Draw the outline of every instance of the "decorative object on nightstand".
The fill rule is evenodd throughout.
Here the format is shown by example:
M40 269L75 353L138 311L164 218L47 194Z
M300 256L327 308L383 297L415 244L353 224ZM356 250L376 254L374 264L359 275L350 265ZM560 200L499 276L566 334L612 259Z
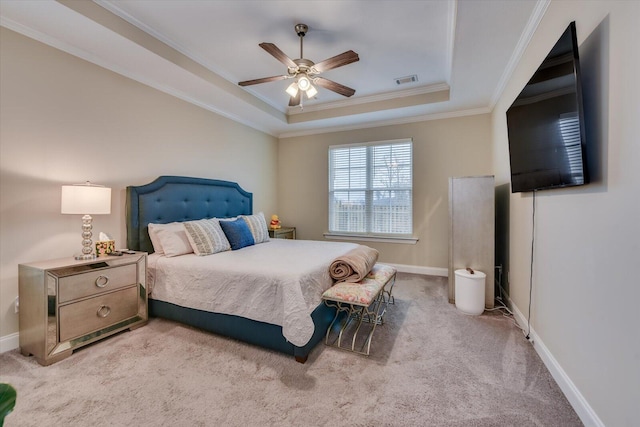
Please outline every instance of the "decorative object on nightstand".
M269 227L271 229L280 229L281 227L280 221L278 215L275 214L271 216L271 219Z
M269 228L268 232L271 238L284 239L296 239L296 227L284 227L276 229Z
M97 257L111 255L115 250L115 240L105 233L101 232L99 234L99 240L95 243L96 255Z
M145 324L148 318L148 308L146 278L147 253L141 252L117 256L108 256L90 260L75 260L71 257L19 265L19 342L21 353L26 356L33 355L40 364L49 365L67 357L76 349L126 329L134 329Z
M91 184L88 180L85 184L69 185L62 186L61 201L61 214L76 214L83 215L82 219L83 223L82 228L82 253L74 256L78 260L90 260L95 258L94 250L92 246L92 214L110 214L111 202L111 189L102 186Z

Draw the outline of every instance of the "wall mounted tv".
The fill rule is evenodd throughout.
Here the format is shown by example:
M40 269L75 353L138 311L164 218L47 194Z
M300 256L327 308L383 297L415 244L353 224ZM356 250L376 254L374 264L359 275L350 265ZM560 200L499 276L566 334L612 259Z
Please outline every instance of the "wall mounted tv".
M587 171L585 132L580 70L575 22L572 21L525 87L508 110L507 117L512 193L581 185L589 183Z

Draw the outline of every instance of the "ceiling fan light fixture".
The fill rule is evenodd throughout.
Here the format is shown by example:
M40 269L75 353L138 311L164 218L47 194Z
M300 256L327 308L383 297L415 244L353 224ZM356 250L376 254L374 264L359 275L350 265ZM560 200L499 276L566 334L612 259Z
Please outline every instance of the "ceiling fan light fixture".
M286 91L291 97L295 97L297 95L298 91L298 84L295 82L291 83L286 90Z
M314 86L310 85L309 89L306 90L306 94L308 98L309 99L313 98L318 92L316 88Z
M305 75L301 75L296 81L292 83L287 87L286 92L292 97L296 97L299 90L301 90L306 93L308 99L310 99L317 95L318 91L311 83L310 79Z
M312 88L309 78L305 75L299 77L297 81L298 87L300 90L307 91L311 86Z
M259 46L276 59L287 66L287 74L238 82L239 86L246 86L288 79L296 79L285 90L290 97L289 106L292 107L300 105L302 107L302 97L298 91L304 91L309 99L313 98L318 94L318 90L313 86L312 82L324 88L346 97L350 97L355 94L355 90L327 79L318 76L320 73L359 61L358 53L350 50L317 63L305 58L303 52L303 39L308 30L308 26L304 24L296 24L295 29L300 41L300 57L294 60L290 58L275 45L267 42L260 43Z

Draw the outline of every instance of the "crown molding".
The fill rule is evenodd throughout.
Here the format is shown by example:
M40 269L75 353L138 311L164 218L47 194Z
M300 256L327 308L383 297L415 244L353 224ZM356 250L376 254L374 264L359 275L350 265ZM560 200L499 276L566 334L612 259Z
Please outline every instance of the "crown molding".
M317 128L300 131L286 132L281 133L277 136L282 139L295 137L315 135L328 133L357 130L387 126L398 125L445 119L484 114L491 113L492 109L488 107L473 108L475 109L457 110L448 112L429 114L386 120L382 120L352 125Z
M511 79L513 72L523 56L525 51L532 39L551 1L552 0L538 0L533 11L510 59L500 79L492 97L489 106L492 110L502 95L507 84Z
M303 110L298 107L288 107L287 112L287 116L292 116L310 113L312 112L329 110L365 104L374 103L413 96L433 93L451 89L447 83L439 83L400 91L387 92L350 99L341 100L327 103L306 105Z

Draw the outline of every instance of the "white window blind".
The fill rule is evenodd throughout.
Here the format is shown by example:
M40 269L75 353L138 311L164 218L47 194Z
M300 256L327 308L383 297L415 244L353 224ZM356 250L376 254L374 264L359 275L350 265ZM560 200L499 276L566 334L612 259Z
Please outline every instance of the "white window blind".
M396 140L368 144L333 146L329 147L329 233L335 233L378 236L412 236L412 140Z

